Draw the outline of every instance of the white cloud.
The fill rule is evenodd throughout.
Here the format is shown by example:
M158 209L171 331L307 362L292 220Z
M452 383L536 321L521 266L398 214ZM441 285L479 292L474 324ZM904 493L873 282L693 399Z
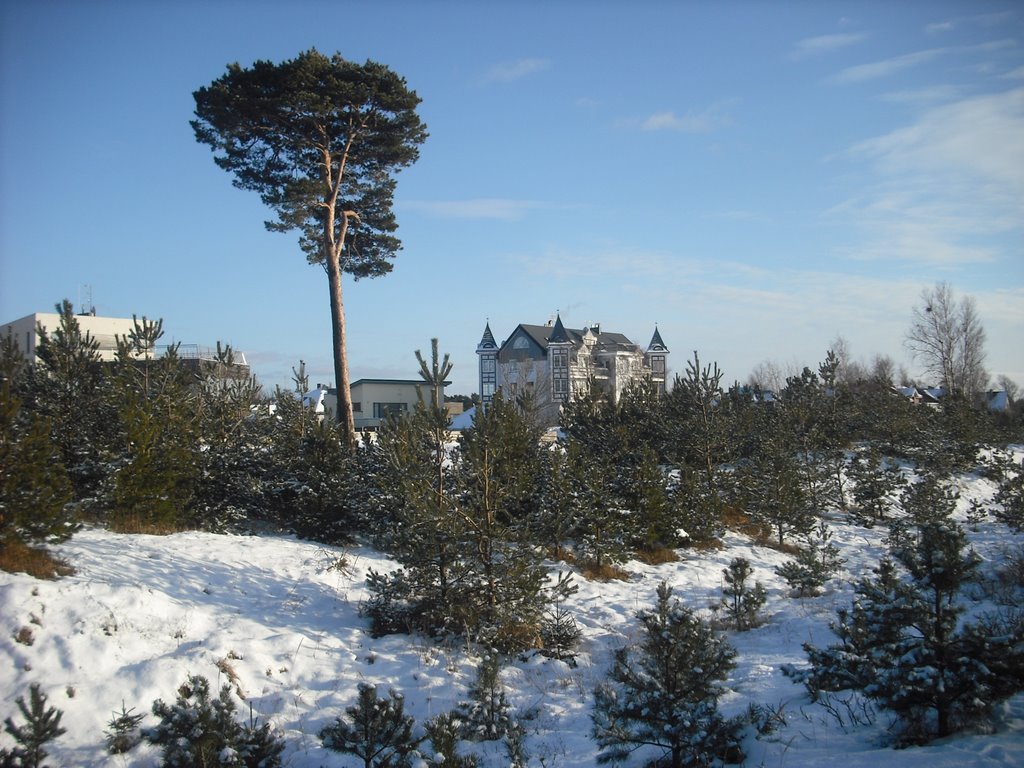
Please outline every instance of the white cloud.
M673 111L665 111L652 114L640 123L641 129L645 131L658 131L665 130L693 134L705 134L733 124L732 118L722 112L722 105L713 105L701 111L688 110L684 115L678 115Z
M1024 80L1024 66L1020 66L1012 70L1001 75L1001 79L1007 79Z
M866 64L857 65L844 69L832 78L834 82L845 83L851 83L886 77L894 73L917 66L933 59L943 53L945 49L929 49Z
M930 34L942 33L951 31L956 28L956 22L952 21L947 21L943 22L939 22L928 24L925 31Z
M475 198L475 199L440 201L403 201L400 205L404 208L415 210L441 218L472 219L486 219L510 221L522 219L529 210L541 207L541 202L500 198Z
M901 103L922 106L929 106L953 100L964 95L965 87L956 85L937 85L917 89L892 92L881 95L883 101L894 103Z
M966 99L925 110L914 123L850 147L849 157L867 162L876 179L860 199L848 201L829 212L832 217L854 221L865 229L865 241L847 253L854 258L909 261L948 269L965 265L1019 258L1017 253L1009 253L1006 237L1024 227L1024 87L1008 91Z
M538 58L525 58L510 62L505 62L495 65L485 73L482 79L485 82L512 82L537 73L549 68L550 64L549 60Z
M863 33L839 33L808 38L798 41L791 57L795 59L804 58L810 56L824 54L862 42L867 36Z

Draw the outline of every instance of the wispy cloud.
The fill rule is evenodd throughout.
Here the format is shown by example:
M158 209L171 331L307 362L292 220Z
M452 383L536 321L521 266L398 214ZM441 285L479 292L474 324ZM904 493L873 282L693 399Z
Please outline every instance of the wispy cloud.
M855 220L865 228L866 240L847 255L858 258L901 260L947 268L1019 257L1006 252L1005 237L1024 228L1024 87L971 98L927 109L913 124L859 143L849 149L850 158L867 163L876 180L860 197L834 209L830 214Z
M892 103L901 103L925 107L947 102L962 97L965 92L965 87L956 85L937 85L911 90L889 92L882 95L881 100Z
M532 209L540 208L544 205L537 201L517 200L502 198L474 198L474 199L440 201L425 201L421 200L403 201L400 206L407 209L416 210L440 218L467 219L486 219L508 221L520 220Z
M512 82L548 69L550 65L550 60L539 58L526 58L513 61L500 63L492 67L484 73L481 79L483 83L490 83L499 82L503 83Z
M715 104L703 110L690 110L680 116L673 111L657 112L640 121L640 128L645 131L661 131L665 130L693 134L703 134L710 133L733 124L732 118L724 112L725 104Z
M956 28L957 25L955 21L949 20L951 21L937 22L928 24L925 29L926 33L931 34L939 34L952 31Z
M862 82L887 77L896 73L919 66L942 56L958 54L987 54L1018 47L1015 39L1004 38L967 46L954 46L926 49L874 62L852 66L842 70L831 78L832 82L845 84ZM991 66L988 62L982 66Z
M859 43L866 39L867 35L863 33L839 33L806 38L797 42L794 50L791 54L791 58L798 59L827 53Z
M1001 75L1001 79L1024 80L1024 65L1016 68Z
M943 53L945 49L928 49L865 64L852 66L841 71L832 78L834 82L843 83L852 83L881 78L903 70L918 66L935 58Z

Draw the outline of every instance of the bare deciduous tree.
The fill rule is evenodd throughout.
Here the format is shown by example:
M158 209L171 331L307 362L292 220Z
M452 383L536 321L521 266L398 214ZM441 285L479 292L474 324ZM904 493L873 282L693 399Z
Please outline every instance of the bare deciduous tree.
M986 388L988 375L984 368L985 349L985 334L972 297L966 296L958 301L951 287L945 283L938 283L934 288L921 290L921 305L914 307L911 326L907 331L905 343L917 361L923 365L926 374L937 379L950 394L971 397Z

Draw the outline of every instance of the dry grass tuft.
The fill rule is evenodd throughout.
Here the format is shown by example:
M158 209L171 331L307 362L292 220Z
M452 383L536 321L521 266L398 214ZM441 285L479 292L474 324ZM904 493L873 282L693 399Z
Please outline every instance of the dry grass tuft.
M24 573L39 579L53 580L75 573L74 568L65 561L55 556L44 548L30 546L19 541L9 541L0 546L0 570L11 573Z
M645 564L654 566L672 562L677 562L680 558L675 550L665 547L651 547L653 548L644 549L636 553L636 558Z
M623 569L615 565L606 564L602 565L598 565L591 563L587 563L580 566L581 575L588 580L593 581L605 582L614 580L627 581L630 579L630 574Z

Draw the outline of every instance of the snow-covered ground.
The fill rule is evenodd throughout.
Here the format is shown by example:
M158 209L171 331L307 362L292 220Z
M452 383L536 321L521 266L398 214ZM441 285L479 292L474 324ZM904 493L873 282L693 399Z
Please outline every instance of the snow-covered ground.
M330 548L286 537L184 533L170 536L118 535L86 528L56 550L76 567L76 574L51 582L0 572L0 686L5 716L21 719L14 702L35 681L64 714L65 735L49 747L51 764L63 766L158 766L158 751L144 743L127 755L111 756L104 751L103 730L123 705L148 716L154 698L171 702L188 673L206 676L216 688L229 681L237 691L239 713L270 720L286 737L286 766L351 766L355 758L323 749L317 733L355 701L357 684L364 681L398 689L419 723L464 701L478 662L471 648L402 635L372 639L358 613L368 567L383 572L396 566L380 553L364 548ZM531 764L548 768L595 766L597 747L589 737L593 687L604 678L614 649L638 638L637 610L651 606L659 582L667 581L683 604L706 611L721 598L722 570L738 555L750 560L769 593L765 625L746 633L729 633L739 657L721 706L727 716L745 710L751 701L783 711L788 724L767 740L746 739L747 766L794 768L841 764L842 768L1024 766L1024 694L1000 706L997 733L954 737L928 746L896 751L885 746L886 716L880 715L873 725L844 728L780 671L783 664L805 664L802 642L824 645L833 640L827 622L851 599L853 579L868 572L883 552L883 530L865 530L832 520L834 539L846 561L841 575L820 598L794 599L772 570L788 556L729 533L723 549L700 552L681 550L681 561L657 566L629 562L630 580L596 584L576 577L579 592L566 603L584 633L577 666L534 655L511 660L501 673L514 709L524 716ZM997 565L1013 538L1004 526L987 521L969 536L989 569ZM991 499L993 484L974 478L962 481L961 510L971 498ZM501 743L464 745L481 753L492 768L507 764ZM0 744L14 744L2 734Z

